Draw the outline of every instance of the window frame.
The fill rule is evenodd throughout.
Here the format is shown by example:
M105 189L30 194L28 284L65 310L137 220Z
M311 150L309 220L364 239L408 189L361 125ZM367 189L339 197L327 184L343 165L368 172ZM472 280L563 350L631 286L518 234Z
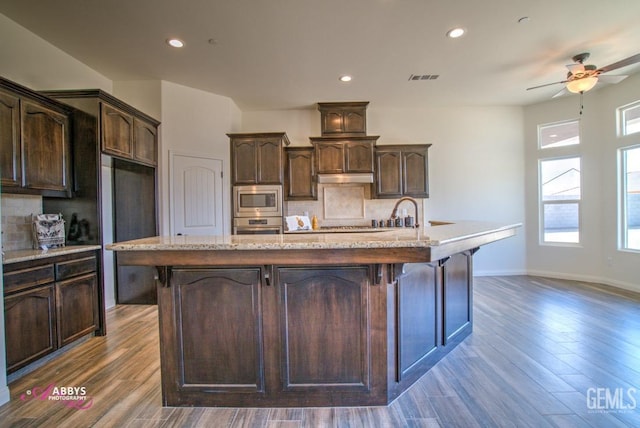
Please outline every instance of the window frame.
M626 153L631 150L640 150L640 144L633 144L633 145L622 147L617 150L618 154L618 225L618 242L617 249L623 252L640 253L640 248L628 248L628 222L627 195L627 182ZM640 106L640 101L636 103ZM631 136L638 133L630 134Z
M629 110L637 108L640 108L640 99L631 103L621 106L616 109L617 127L618 137L624 137L639 134L640 130L632 133L626 133L627 127L627 123L625 119L626 113Z
M539 223L538 233L539 237L539 245L550 246L573 247L582 247L583 214L582 205L583 185L582 162L582 156L578 153L559 156L544 157L538 159L538 199L539 209L538 213ZM580 197L577 199L551 200L545 201L543 193L542 170L542 162L566 159L575 159L579 159L580 169ZM571 204L577 204L578 208L578 242L549 241L545 240L545 206L550 205L568 205Z
M538 150L545 151L549 151L571 147L579 147L581 143L581 137L580 133L581 125L580 119L574 119L570 119L553 122L538 124L537 129L537 136ZM557 146L552 145L542 146L542 133L543 129L567 124L576 123L578 128L578 142L573 144L569 144Z

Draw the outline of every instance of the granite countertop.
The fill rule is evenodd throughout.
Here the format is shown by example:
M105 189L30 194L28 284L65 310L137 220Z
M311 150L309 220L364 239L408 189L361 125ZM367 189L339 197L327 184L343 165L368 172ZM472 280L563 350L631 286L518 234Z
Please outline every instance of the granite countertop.
M92 250L101 249L100 245L76 245L72 246L68 246L59 248L53 248L46 250L35 250L31 249L21 250L5 251L2 259L3 264L7 264L40 259Z
M471 221L457 221L455 222L439 222L438 226L421 227L416 229L402 228L374 229L370 231L349 233L297 233L273 235L166 236L162 236L146 238L107 245L105 249L117 251L190 250L285 250L306 249L405 248L423 248L442 245L518 227L521 223L511 224Z

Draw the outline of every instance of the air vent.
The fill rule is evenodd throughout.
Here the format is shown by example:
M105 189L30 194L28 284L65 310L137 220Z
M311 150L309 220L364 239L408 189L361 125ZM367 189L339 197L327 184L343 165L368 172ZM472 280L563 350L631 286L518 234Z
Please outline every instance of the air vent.
M434 80L438 78L439 76L440 75L431 74L417 75L411 74L408 80L412 81L423 80Z

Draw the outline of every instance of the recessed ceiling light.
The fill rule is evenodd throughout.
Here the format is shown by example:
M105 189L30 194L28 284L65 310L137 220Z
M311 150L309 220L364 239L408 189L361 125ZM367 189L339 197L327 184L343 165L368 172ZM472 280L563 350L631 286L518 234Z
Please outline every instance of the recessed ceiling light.
M451 29L445 34L450 38L458 38L462 36L466 33L466 30L464 28L458 27L456 28Z
M184 46L184 42L179 39L173 38L167 40L167 44L168 44L173 47L178 48L180 48Z
M339 79L342 82L350 82L352 79L353 78L349 75L342 75L344 76L340 76Z

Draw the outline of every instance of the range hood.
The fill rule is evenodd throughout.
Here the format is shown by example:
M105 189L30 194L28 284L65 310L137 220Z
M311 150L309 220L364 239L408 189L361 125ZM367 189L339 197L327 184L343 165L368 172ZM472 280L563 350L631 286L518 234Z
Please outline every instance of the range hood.
M317 183L330 183L334 184L351 183L359 183L363 184L369 183L373 183L373 173L336 173L332 174L317 174Z

